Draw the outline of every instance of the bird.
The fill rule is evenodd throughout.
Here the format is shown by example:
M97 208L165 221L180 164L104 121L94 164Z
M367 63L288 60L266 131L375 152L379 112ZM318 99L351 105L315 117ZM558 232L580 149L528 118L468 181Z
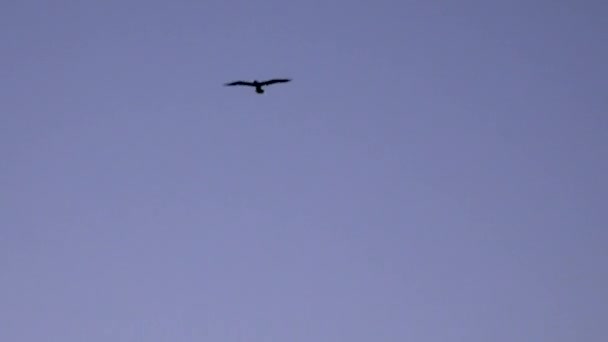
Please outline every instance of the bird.
M284 78L286 79L272 79L264 81L258 82L260 81L254 80L253 82L243 81L238 81L227 83L226 82L225 86L235 86L239 85L246 86L250 86L255 87L255 91L259 94L263 94L264 92L263 88L261 87L266 86L277 83L284 83L292 81L290 80L292 79L288 79Z

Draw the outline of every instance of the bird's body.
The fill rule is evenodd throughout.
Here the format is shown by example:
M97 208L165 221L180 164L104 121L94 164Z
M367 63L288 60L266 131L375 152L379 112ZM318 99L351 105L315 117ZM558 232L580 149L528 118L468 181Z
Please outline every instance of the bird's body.
M242 81L237 81L229 83L226 83L225 86L238 86L236 85L250 86L255 87L255 91L259 94L263 94L264 92L263 88L261 87L266 86L277 83L283 83L291 81L291 79L270 79L272 80L268 80L260 82L256 80L252 82Z

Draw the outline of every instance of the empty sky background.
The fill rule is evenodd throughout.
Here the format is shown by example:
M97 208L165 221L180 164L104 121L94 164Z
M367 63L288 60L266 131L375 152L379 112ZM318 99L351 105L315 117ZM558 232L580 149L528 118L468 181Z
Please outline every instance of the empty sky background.
M0 341L15 342L164 342L287 342L606 341L608 334L608 81L607 7L604 1L281 1L277 0L105 1L49 1L3 0L0 7ZM291 77L293 83L271 86L262 97L249 88L222 87L228 80Z

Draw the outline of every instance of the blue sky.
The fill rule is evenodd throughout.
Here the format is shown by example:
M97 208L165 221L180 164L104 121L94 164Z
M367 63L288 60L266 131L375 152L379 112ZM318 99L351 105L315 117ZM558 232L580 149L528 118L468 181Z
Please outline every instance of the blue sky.
M608 312L608 223L607 96L606 5L598 1L429 2L419 1L60 1L4 1L0 7L0 188L0 341L292 342L309 341L605 341ZM269 87L263 96L250 89L223 87L225 81L290 77L293 82Z

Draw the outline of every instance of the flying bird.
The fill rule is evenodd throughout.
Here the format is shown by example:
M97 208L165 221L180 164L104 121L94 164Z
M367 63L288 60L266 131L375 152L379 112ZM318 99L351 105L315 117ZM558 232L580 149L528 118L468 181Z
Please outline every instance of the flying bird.
M255 91L259 94L263 94L264 92L263 88L261 87L266 86L277 83L285 83L291 81L291 79L271 79L264 81L260 82L256 80L252 82L242 81L237 81L229 83L226 83L225 86L235 86L239 85L246 86L250 86L255 87Z

